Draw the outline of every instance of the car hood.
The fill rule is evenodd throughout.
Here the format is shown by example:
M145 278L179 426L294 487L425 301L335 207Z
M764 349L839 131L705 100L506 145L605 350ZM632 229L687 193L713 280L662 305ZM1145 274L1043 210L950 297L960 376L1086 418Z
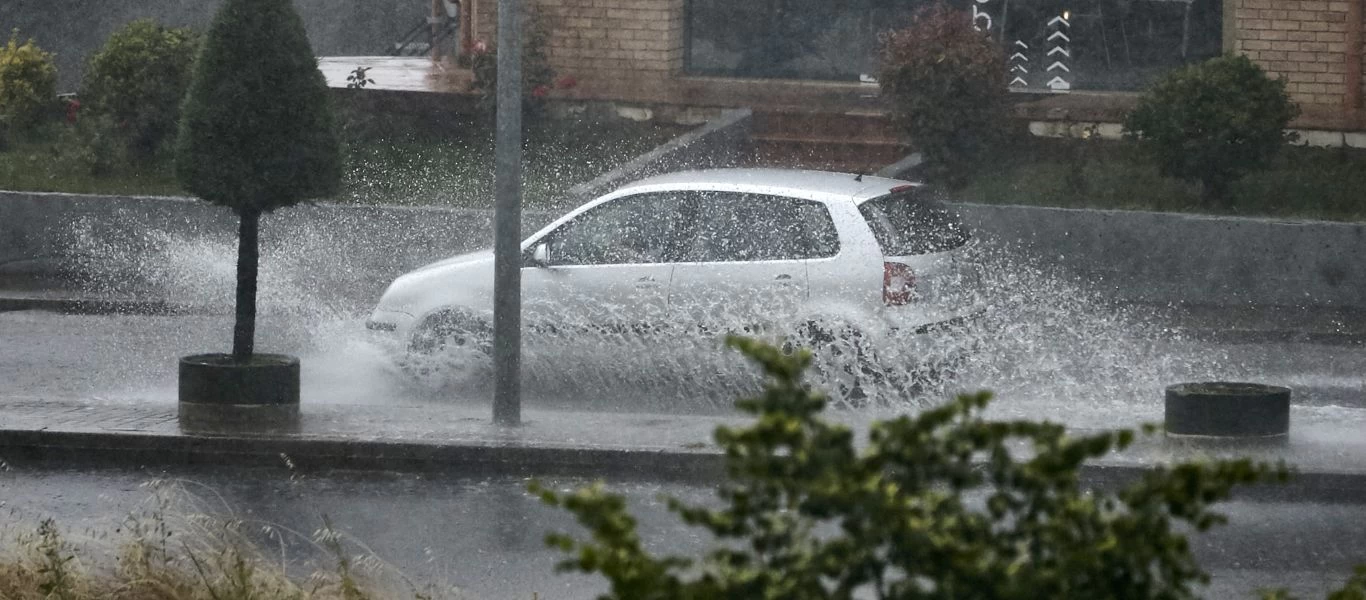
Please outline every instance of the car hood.
M414 270L412 274L428 273L432 271L463 267L471 267L487 263L491 263L494 259L494 252L492 248L459 255L425 265Z

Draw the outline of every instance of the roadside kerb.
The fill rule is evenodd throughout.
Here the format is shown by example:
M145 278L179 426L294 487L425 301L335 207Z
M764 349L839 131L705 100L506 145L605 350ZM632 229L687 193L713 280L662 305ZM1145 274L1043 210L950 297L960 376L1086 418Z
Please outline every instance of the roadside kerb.
M713 484L725 474L723 456L714 444L701 442L717 424L744 424L743 416L721 417L532 411L527 427L496 429L484 419L455 418L447 408L399 409L413 414L401 417L431 428L426 434L373 422L374 411L332 407L325 412L346 425L330 434L254 434L186 435L176 429L173 407L114 409L57 402L46 412L31 401L19 412L0 400L0 461L15 467L53 468L168 468L186 466L240 466L289 468L302 471L367 470L438 473L462 476L571 477ZM1260 485L1239 489L1236 498L1259 501L1345 503L1366 502L1366 473L1321 464L1304 466L1287 485ZM1142 438L1130 451L1087 465L1080 474L1085 485L1109 489L1137 480L1153 466L1156 456L1173 457L1160 438ZM103 423L82 425L71 414L99 413ZM1275 461L1275 454L1259 454L1255 458ZM1297 457L1292 451L1284 458L1293 465ZM447 428L426 423L447 420ZM1304 458L1312 464L1313 448ZM456 433L443 440L447 429ZM355 431L379 432L365 436Z

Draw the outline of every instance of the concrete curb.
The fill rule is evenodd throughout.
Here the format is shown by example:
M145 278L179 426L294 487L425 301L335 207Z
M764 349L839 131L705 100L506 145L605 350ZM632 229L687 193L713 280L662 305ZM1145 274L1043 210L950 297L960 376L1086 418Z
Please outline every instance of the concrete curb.
M211 436L0 430L0 456L9 465L43 467L117 467L240 466L244 467L281 466L303 471L338 470L375 470L436 473L464 476L571 477L712 484L724 477L724 457L714 450L687 451L538 445L446 444L370 440L290 439L243 435ZM1350 504L1366 502L1366 472L1295 472L1289 484L1264 484L1239 488L1233 499L1252 501ZM1082 467L1081 482L1097 489L1114 489L1137 481L1151 469L1143 465L1098 463Z
M231 314L226 310L219 310L208 307L199 307L158 300L128 299L100 299L69 297L14 297L0 296L0 313L16 311L43 311L74 315L182 315Z
M341 469L447 473L476 476L559 476L694 482L717 481L723 472L723 457L717 452L536 445L443 444L399 441L288 438L248 435L201 436L134 433L66 432L0 429L0 454L10 464L107 467L212 465L217 466L282 466L287 462L295 468L309 470Z

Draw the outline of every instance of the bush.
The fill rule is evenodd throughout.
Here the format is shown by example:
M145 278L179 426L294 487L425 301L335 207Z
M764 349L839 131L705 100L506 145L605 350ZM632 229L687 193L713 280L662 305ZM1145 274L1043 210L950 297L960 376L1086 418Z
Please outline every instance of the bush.
M1002 49L986 35L974 29L970 14L949 8L941 2L919 12L909 28L888 33L882 40L880 81L882 91L888 98L893 121L923 155L927 175L952 187L958 187L965 183L1003 137L1006 126L1007 69Z
M20 45L16 30L5 45L0 46L0 129L27 130L41 122L50 114L55 114L56 101L56 69L51 54L41 50L31 39Z
M65 169L73 169L97 177L109 176L121 167L127 165L126 146L122 130L106 115L93 115L81 119L71 127L65 128L58 140L58 159L63 161Z
M733 338L728 341L762 366L770 381L762 395L736 404L758 419L747 428L718 428L715 441L724 449L727 479L718 490L722 508L714 510L666 500L686 524L706 529L718 542L704 557L656 556L645 549L622 499L597 485L564 495L532 485L544 501L571 511L591 535L591 542L553 534L546 541L572 555L560 569L603 574L612 585L607 598L782 598L791 599L858 598L1195 598L1194 585L1209 579L1195 564L1185 532L1202 531L1225 521L1210 505L1226 497L1235 485L1286 477L1286 469L1243 460L1158 466L1117 492L1082 489L1078 473L1085 463L1129 444L1134 434L1124 431L1072 438L1057 424L989 421L981 417L990 394L965 395L941 407L871 425L865 449L856 448L854 431L817 418L826 401L800 378L811 359L808 352L793 356L753 340ZM1348 583L1357 593L1366 592L1366 571Z
M180 106L190 81L194 57L198 49L198 37L188 29L171 29L148 19L135 21L114 32L99 51L90 58L81 90L83 108L91 114L109 116L123 133L130 157L136 160L147 160L154 157L175 132L180 114Z
M1137 108L1125 119L1126 136L1138 140L1142 150L1166 176L1201 182L1202 201L1215 206L1227 206L1229 185L1248 172L1265 168L1285 144L1295 138L1284 130L1300 111L1286 95L1284 82L1272 79L1246 56L1222 57L1177 69L1164 76L1142 95Z
M555 85L556 71L550 66L546 50L549 37L549 27L538 14L531 12L524 17L522 24L522 93L524 114L531 117L540 116L544 111L546 98ZM481 105L489 115L493 115L496 107L497 73L496 48L478 40L465 54L474 75L472 86L479 95Z

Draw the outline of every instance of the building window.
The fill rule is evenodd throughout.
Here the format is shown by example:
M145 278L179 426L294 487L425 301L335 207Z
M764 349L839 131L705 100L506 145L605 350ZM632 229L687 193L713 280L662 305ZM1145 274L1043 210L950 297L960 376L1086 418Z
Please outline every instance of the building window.
M1070 89L1109 90L1140 90L1157 75L1173 67L1217 56L1222 52L1222 0L952 0L951 5L975 12L977 25L1004 45L1020 67L1011 73L1015 90L1046 91L1060 80ZM909 24L914 12L933 0L688 0L686 69L690 74L733 77L852 81L876 74L879 33Z

